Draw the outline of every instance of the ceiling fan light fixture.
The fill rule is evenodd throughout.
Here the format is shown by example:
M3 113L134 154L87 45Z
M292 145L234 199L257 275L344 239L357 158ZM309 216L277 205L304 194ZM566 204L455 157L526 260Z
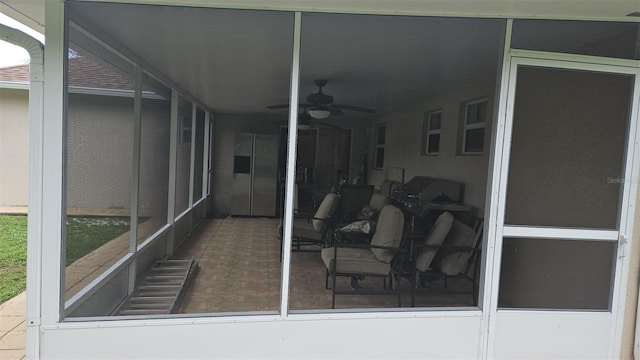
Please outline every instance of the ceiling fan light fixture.
M310 109L307 111L310 116L315 119L324 119L328 117L332 113L328 110L324 109Z

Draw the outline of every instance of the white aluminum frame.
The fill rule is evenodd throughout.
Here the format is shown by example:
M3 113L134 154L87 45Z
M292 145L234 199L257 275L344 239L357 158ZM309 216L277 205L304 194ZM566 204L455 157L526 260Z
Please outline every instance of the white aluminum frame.
M191 128L190 127L191 135L191 139L190 146L191 144L190 155L189 173L188 196L188 210L192 209L194 204L194 191L195 169L195 147L196 139L195 135L196 131L196 120L198 107L196 103L192 103L192 107Z
M40 254L54 254L58 256L42 256L40 266L37 271L41 277L41 293L29 294L27 302L37 302L41 307L41 325L59 323L64 307L63 301L64 247L62 241L63 225L63 185L64 162L63 158L64 120L66 99L64 90L65 86L66 38L64 3L57 1L47 1L45 5L46 11L45 18L47 23L46 32L47 46L45 47L44 104L45 115L43 119L41 143L42 147L37 143L32 143L30 152L42 151L42 201L33 210L37 210L40 206L42 211L41 228L43 239L40 243L42 249ZM44 234L56 234L55 241L44 241Z
M60 323L61 275L63 269L61 257L45 257L29 271L42 277L42 293L29 293L29 299L42 309L41 327L38 318L28 330L30 344L29 351L32 356L39 357L41 341L49 356L64 353L63 347L73 342L83 343L85 348L110 350L103 356L149 356L151 350L164 356L197 354L198 349L180 349L180 353L175 352L173 344L188 340L200 341L203 333L222 342L231 341L238 325L248 325L242 333L256 340L254 349L265 345L266 340L284 346L295 344L290 339L306 339L331 341L342 337L356 343L362 339L362 334L351 330L375 329L381 323L400 328L420 329L422 325L449 324L458 320L476 320L481 331L474 333L480 340L477 355L482 358L491 357L494 344L491 329L495 328L496 296L490 290L498 289L500 252L504 231L519 231L503 227L504 207L500 205L501 183L500 174L506 173L505 158L505 134L510 134L509 124L505 120L511 56L517 53L514 49L509 53L509 41L512 21L508 20L503 65L499 115L495 126L496 156L492 160L492 183L487 207L494 210L485 227L486 251L482 253L486 281L481 281L481 303L485 304L483 310L461 311L427 311L344 313L287 314L290 251L284 250L281 311L279 315L157 319L137 320L91 321L80 323ZM64 97L63 93L64 83L63 72L65 35L64 3L60 0L46 1L47 37L47 58L44 108L48 112L47 121L41 121L44 135L32 143L30 150L42 148L42 201L32 211L40 206L43 213L41 233L62 235L62 167ZM284 249L290 249L293 196L296 132L291 130L289 136L285 223ZM297 11L295 18L294 54L291 93L289 127L296 128L299 74L300 29L301 14ZM174 187L170 187L168 224L136 249L150 245L152 240L171 228L175 217L171 200L175 184L175 175L173 181ZM44 254L63 254L61 241L39 241ZM424 340L426 334L407 331L405 340L392 336L385 341L402 343ZM619 341L624 303L619 304L613 351L619 351ZM144 334L167 335L170 327L176 338L169 344L152 340ZM625 204L628 216L624 220L626 230L632 230L635 202ZM172 155L176 146L177 119L172 105ZM638 148L633 151L633 168L627 167L628 174L638 174ZM638 68L638 61L624 61L631 68ZM105 346L104 339L110 339L120 346ZM211 7L203 0L199 0L190 4ZM627 197L633 199L637 189L631 187ZM177 104L177 91L172 90L172 104ZM638 112L636 98L633 111L636 121ZM628 268L628 262L624 258L619 268ZM296 357L295 351L287 349L288 356ZM626 287L626 271L620 287ZM175 160L169 174L175 172ZM461 342L465 342L465 336L457 336ZM35 283L34 276L30 276L30 284ZM220 324L230 326L221 331ZM433 348L443 347L436 341ZM131 3L144 3L137 0L130 0ZM57 268L62 271L43 271ZM424 355L422 345L419 355ZM306 344L300 341L298 348ZM567 236L582 236L567 233ZM444 334L448 329L440 328ZM639 85L636 76L636 90ZM600 234L608 238L610 234Z
M205 168L207 173L206 178L205 185L206 183L205 191L207 198L210 198L211 192L212 166L212 149L214 130L214 125L215 119L212 113L207 112L207 119L208 127L207 134L208 146L205 150L207 154L207 162L204 168Z
M291 259L292 234L293 224L295 176L296 167L297 132L292 129L297 129L299 96L301 36L302 16L300 12L295 13L293 35L293 51L291 81L290 85L289 118L288 124L290 131L288 131L287 157L285 195L285 207L284 211L282 257L281 301L281 305L279 313L279 319L285 319L288 315L290 273L291 269L290 263Z
M300 48L301 14L296 12L295 17L294 48L294 61L292 73L291 110L290 124L294 129L297 119L297 111L295 111L295 105L298 100L299 66ZM349 312L345 313L335 312L320 314L321 318L367 318L371 316L378 317L384 317L394 318L398 316L402 318L409 317L415 317L419 314L424 315L433 313L429 312L404 311L397 313L377 309L373 312L369 312L365 311L353 313ZM295 164L296 132L290 132L289 138L288 159L288 170L289 170L287 182L295 182ZM291 244L291 238L290 229L285 226L285 241L284 246L290 248ZM287 206L291 209L293 208L292 199L293 186L289 186L287 194ZM282 292L282 309L288 308L288 288ZM284 260L283 279L283 285L286 277L288 283L289 263ZM471 317L478 317L479 312L472 308L468 308ZM189 208L173 219L176 221L187 215ZM172 118L177 124L177 111L173 111L178 107L174 105L172 109L173 114ZM174 90L172 94L172 100L177 103L178 92ZM287 317L289 311L281 311L280 317ZM292 211L287 211L285 218L285 225L288 217L292 215ZM309 314L296 314L295 317L300 317L304 318L309 316ZM459 307L453 313L460 317ZM291 255L284 251L284 253L285 258ZM377 125L380 126L387 126L386 122ZM177 130L177 125L171 128ZM442 316L439 312L436 317ZM432 317L432 315L427 315L424 317ZM169 174L176 173L172 170ZM172 141L176 138L172 136Z
M200 200L206 199L209 194L208 188L209 168L210 146L211 139L209 135L211 123L210 122L210 115L209 111L205 111L204 127L203 131L204 135L203 154L202 165L202 183L201 196Z
M139 204L140 178L142 118L143 69L139 66L135 64L135 71L134 75L135 85L134 112L133 139L132 168L130 210L130 247L129 252L133 254L137 253L138 224ZM127 295L131 295L135 291L136 268L136 258L134 257L133 261L128 265L129 269L129 273Z
M635 76L633 102L630 114L627 145L625 152L625 178L629 179L638 174L640 153L640 148L636 146L638 137L638 116L639 100L637 94L640 89L640 62L635 60L625 60L604 58L592 56L560 54L536 51L518 50L510 50L506 56L504 69L508 73L502 84L507 92L502 94L498 122L499 136L497 137L498 147L502 152L495 161L493 187L499 190L492 193L492 206L497 210L490 224L494 233L493 258L491 286L485 283L485 290L490 290L488 354L489 359L495 357L497 322L501 314L522 314L526 324L528 314L553 314L556 318L562 314L573 317L592 315L599 320L604 314L610 314L612 319L609 332L610 338L604 340L608 345L608 357L619 358L625 302L620 300L626 289L628 278L628 259L625 255L626 239L630 239L633 232L633 221L637 191L637 187L628 181L624 183L621 193L619 230L581 229L573 229L553 227L505 225L504 221L510 150L516 85L517 69L520 65L550 68L579 70L600 73L626 74ZM612 307L609 311L594 311L498 309L497 302L499 287L502 241L504 237L523 237L535 239L554 239L617 242L618 246L615 267L613 273L611 301Z
M191 96L183 94L178 90L172 89L170 161L169 186L169 210L167 224L144 240L142 244L137 245L137 218L138 208L140 153L142 110L142 99L145 95L142 88L143 74L153 77L160 82L165 82L147 71L138 64L119 51L97 37L77 23L70 22L74 29L85 35L101 47L100 51L108 51L134 67L135 91L126 91L128 97L134 97L134 122L132 130L133 138L133 153L130 208L131 212L130 216L131 220L129 253L115 263L64 303L62 317L68 316L89 297L120 272L128 268L128 293L132 292L135 286L137 253L144 250L168 232L167 243L167 253L172 254L175 241L174 236L174 224L191 212L196 205L201 203L205 198L198 199L197 204L193 203L194 168L195 161L194 157L195 119L196 109L200 106L195 102L191 101ZM189 204L185 211L175 217L175 176L178 135L178 120L177 105L180 95L192 104L191 133L191 147L189 185ZM67 91L75 89L64 86ZM191 218L189 228L193 226ZM204 140L209 141L206 135ZM64 293L63 287L60 293Z
M68 26L81 33L95 43L99 47L88 50L94 52L98 56L107 53L130 65L133 71L134 90L114 91L103 91L84 88L72 87L65 83L64 88L65 98L67 93L81 93L93 95L106 95L124 97L133 97L134 101L132 133L132 140L133 146L130 191L130 237L129 252L110 266L101 274L81 289L67 301L61 300L63 308L63 318L68 315L105 284L126 267L129 272L129 277L127 289L129 293L133 292L135 277L135 258L137 235L137 228L140 149L141 123L141 107L143 94L142 87L143 70L119 51L89 32L73 21L68 21ZM61 293L65 293L64 259L62 260ZM66 244L63 240L62 249L62 257L66 258ZM66 199L66 181L63 180L63 199ZM68 34L65 34L65 54L68 41ZM66 163L66 153L63 153L63 163ZM64 62L68 66L67 56L65 55ZM66 214L66 206L63 206L63 214ZM63 233L67 229L63 225ZM63 119L63 128L66 126ZM65 164L63 175L66 170Z
M173 254L174 243L175 241L174 227L176 219L175 209L176 193L175 195L176 183L177 151L178 141L179 122L178 115L178 108L179 94L177 90L171 88L171 112L170 135L169 166L168 196L167 207L167 223L171 228L167 238L166 253L169 255Z

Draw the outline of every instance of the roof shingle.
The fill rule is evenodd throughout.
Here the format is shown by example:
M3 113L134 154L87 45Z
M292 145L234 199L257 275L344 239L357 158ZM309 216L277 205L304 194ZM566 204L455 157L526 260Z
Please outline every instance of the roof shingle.
M133 91L135 87L133 79L129 79L122 75L117 71L102 65L85 57L74 57L69 59L69 73L68 77L69 85L74 87L100 89L117 90L128 90ZM29 64L21 65L0 68L0 81L5 82L29 82Z

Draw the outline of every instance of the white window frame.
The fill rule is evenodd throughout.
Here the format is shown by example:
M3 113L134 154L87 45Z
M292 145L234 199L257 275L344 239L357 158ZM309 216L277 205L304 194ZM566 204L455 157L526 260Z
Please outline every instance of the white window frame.
M463 120L461 129L462 131L461 137L462 137L460 152L465 155L475 155L484 153L485 139L483 139L483 150L479 151L466 151L467 139L467 130L483 129L486 136L486 122L476 122L469 124L468 121L468 108L473 105L484 103L486 103L487 107L486 106L485 120L487 117L489 112L488 110L488 98L485 97L480 99L468 101L464 103L462 107L463 113Z
M384 169L385 155L383 155L382 166L378 166L378 149L383 149L383 154L386 153L387 133L387 123L380 123L375 125L374 138L374 157L373 168L378 169ZM383 144L378 144L378 135L381 128L385 128L385 135Z
M440 152L440 142L439 142L437 151L430 152L429 149L430 139L431 135L438 135L440 140L442 139L441 135L442 131L442 121L443 109L438 109L436 110L430 111L425 114L424 127L424 134L423 132L424 139L423 144L422 155L437 156ZM431 124L434 119L434 115L439 115L439 119L440 123L438 129L431 129Z

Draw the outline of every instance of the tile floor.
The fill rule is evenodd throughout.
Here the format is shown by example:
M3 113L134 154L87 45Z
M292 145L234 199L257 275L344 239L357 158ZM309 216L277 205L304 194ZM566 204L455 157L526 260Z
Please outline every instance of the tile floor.
M176 255L177 258L188 259L192 257L198 261L199 270L183 301L180 313L206 313L260 311L278 311L280 306L281 267L280 258L280 242L277 237L279 220L262 218L238 218L228 217L224 219L206 219ZM320 258L319 252L293 252L291 261L290 292L290 310L302 310L331 309L331 290L325 289L325 268ZM393 295L357 295L337 295L335 308L378 308L397 307L397 297ZM471 306L471 298L470 294L458 295L440 295L431 294L418 297L418 306ZM366 278L361 283L361 288L374 289L382 289L382 280L378 278ZM350 290L350 278L339 278L338 286L342 289ZM410 300L408 284L403 284L407 291L402 300L403 306L409 306ZM457 286L454 282L451 286Z

